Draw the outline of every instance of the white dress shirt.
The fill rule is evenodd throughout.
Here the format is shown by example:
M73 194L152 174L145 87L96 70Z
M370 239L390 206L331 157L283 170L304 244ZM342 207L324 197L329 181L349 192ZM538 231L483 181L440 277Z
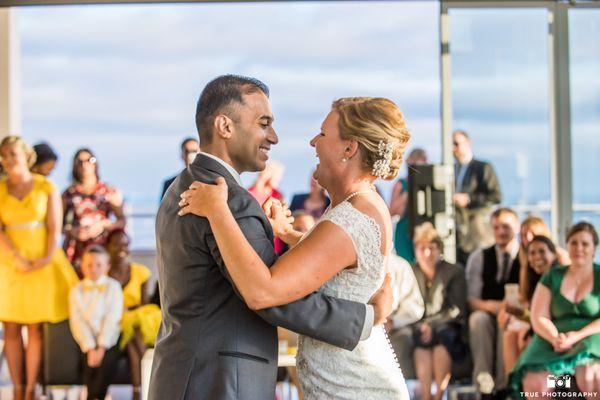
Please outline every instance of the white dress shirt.
M202 154L208 157L213 159L222 165L231 174L238 184L238 185L243 186L242 183L241 178L239 174L233 167L223 160L216 156L212 154L204 152L199 152Z
M361 336L361 340L367 339L370 335L374 322L374 309L372 305L366 304L365 320ZM239 173L230 165L226 162L218 157L212 154L204 152L199 152L208 157L213 159L222 165L233 177L240 186L243 186Z
M102 276L95 281L85 279L70 290L70 314L69 318L70 328L74 338L84 353L101 346L107 350L117 343L120 333L120 322L123 311L123 296L121 286L116 280L106 276Z

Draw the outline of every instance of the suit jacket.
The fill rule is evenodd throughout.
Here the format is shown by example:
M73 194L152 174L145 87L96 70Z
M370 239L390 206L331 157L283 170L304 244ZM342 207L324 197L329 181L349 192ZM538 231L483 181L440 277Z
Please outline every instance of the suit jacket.
M457 192L466 193L470 196L470 203L464 208L456 207L457 231L457 246L465 252L469 253L480 247L487 246L493 243L493 239L489 219L493 206L502 202L502 195L498 179L492 165L483 161L473 159L468 165L460 188L457 188ZM455 172L458 173L458 168L455 168Z
M265 263L270 266L275 262L271 227L259 204L230 174L221 164L201 153L192 164L181 173L167 191L159 209L156 224L160 294L163 318L154 354L149 393L149 400L179 399L208 400L233 399L263 400L274 399L278 353L276 325L349 350L354 348L360 339L365 317L365 304L329 297L317 292L293 303L256 312L251 311L237 293L223 263L207 219L191 215L181 217L177 216L179 196L195 179L210 184L219 176L225 177L228 185L229 206L246 237Z
M167 191L170 186L175 180L177 177L177 175L167 179L163 182L163 186L161 194L161 200L163 199Z

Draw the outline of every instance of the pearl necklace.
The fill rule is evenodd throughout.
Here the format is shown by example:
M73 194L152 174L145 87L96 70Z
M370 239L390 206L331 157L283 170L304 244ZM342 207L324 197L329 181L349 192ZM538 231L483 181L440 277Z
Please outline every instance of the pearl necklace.
M365 194L373 192L373 191L374 190L371 189L367 190L357 191L350 194L342 201L342 203L348 201L354 197L361 194Z

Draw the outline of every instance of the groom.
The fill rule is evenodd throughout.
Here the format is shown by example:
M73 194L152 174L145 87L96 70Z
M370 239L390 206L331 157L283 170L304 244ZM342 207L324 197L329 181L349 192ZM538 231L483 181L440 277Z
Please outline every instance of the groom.
M197 105L196 123L200 138L201 152L192 164L181 173L167 191L158 213L156 224L159 282L163 319L155 350L149 392L149 400L212 400L231 399L274 400L278 351L276 326L280 326L351 351L360 340L368 338L373 325L383 322L391 310L392 295L389 285L384 285L373 297L370 305L329 297L318 291L302 299L286 305L254 312L246 306L229 277L207 220L196 216L178 217L180 195L196 180L212 184L219 175L226 180L229 188L229 206L246 237L266 264L271 266L275 261L272 229L261 207L242 186L239 174L246 171L259 171L265 168L270 147L279 141L272 126L273 118L266 85L255 79L231 75L217 77L204 88Z

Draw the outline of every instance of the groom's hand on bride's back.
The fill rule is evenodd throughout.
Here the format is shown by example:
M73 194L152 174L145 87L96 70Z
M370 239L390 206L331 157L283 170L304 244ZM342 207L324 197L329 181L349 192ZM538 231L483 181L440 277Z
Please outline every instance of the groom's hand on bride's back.
M374 309L374 326L385 323L388 316L392 313L393 301L393 293L391 285L391 276L388 272L385 277L382 285L373 295L369 301L368 304L372 305Z

